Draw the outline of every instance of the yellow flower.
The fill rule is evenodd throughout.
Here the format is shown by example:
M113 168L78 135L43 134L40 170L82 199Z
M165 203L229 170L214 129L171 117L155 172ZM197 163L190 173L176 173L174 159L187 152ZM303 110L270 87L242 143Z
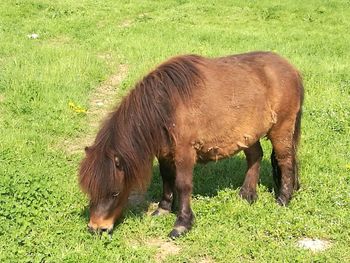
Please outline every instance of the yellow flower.
M70 109L77 113L87 113L87 110L80 106L75 104L74 102L70 101L68 104Z

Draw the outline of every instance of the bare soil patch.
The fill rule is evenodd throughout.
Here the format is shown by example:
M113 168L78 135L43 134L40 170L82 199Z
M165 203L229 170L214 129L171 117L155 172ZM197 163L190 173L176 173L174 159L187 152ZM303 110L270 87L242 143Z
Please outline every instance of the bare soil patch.
M327 240L318 239L306 238L301 238L297 243L300 248L311 250L313 252L318 252L323 251L327 249L331 246L331 242Z
M157 238L152 239L148 240L146 245L155 247L157 248L157 252L155 256L156 263L157 262L164 262L167 256L171 255L175 255L179 253L181 249L180 247L173 242L169 240L165 240Z
M72 154L82 152L84 148L92 143L97 130L99 127L101 122L107 115L115 104L117 91L118 87L127 74L127 65L120 65L116 73L112 75L105 81L91 94L89 104L89 108L87 112L89 128L88 127L88 132L84 137L80 137L73 140L68 140L64 141L64 146L67 152Z
M111 75L106 81L102 83L90 97L90 107L88 113L90 127L97 128L99 124L98 121L96 123L96 119L100 119L106 116L112 107L115 100L115 96L117 92L117 89L119 85L125 77L127 73L127 66L121 64L116 74Z
M206 256L204 257L197 262L199 263L215 263L215 262L210 256Z
M122 21L120 25L118 26L122 28L127 28L131 26L132 26L133 22L133 21L129 19L125 19L127 20Z
M145 247L145 246L156 249L156 253L154 257L155 262L166 262L166 258L169 256L178 254L181 250L181 247L176 244L171 239L167 240L159 238L149 238L151 239L134 240L130 241L129 245L134 248L141 247Z

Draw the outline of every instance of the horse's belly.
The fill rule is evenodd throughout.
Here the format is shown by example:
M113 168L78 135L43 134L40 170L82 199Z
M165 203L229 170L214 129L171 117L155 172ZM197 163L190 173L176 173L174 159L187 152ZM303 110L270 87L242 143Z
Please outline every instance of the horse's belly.
M197 151L197 161L201 163L205 163L211 161L216 161L221 159L226 158L239 152L240 150L241 149L237 149L228 151L226 149L216 148L212 147L214 148L209 149L206 151Z
M216 161L236 154L243 149L250 147L250 143L248 144L244 144L244 142L239 142L241 141L231 143L227 143L223 144L223 143L218 144L210 142L205 142L201 140L197 140L193 142L192 143L193 147L196 151L197 155L197 161L201 163L205 163L211 161Z

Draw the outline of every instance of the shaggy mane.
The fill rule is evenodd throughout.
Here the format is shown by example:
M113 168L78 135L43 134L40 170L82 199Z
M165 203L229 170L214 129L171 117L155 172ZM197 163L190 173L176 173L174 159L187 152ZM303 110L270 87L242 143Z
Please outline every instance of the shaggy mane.
M92 201L96 201L107 196L122 187L136 187L145 188L150 180L153 159L160 150L162 145L171 143L172 137L169 129L172 124L176 105L181 102L186 104L191 98L192 90L200 85L204 77L198 66L203 62L203 57L192 55L173 57L159 66L143 78L122 101L118 108L106 119L97 135L93 145L89 148L87 156L82 162L80 168L80 183L83 189L89 194ZM120 167L124 172L124 186L118 186L116 175L115 156L120 160Z

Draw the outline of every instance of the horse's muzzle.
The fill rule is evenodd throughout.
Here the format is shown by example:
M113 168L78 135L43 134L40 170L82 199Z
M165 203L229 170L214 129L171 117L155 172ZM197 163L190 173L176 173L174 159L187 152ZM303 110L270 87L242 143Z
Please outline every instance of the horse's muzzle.
M88 226L86 227L88 227L88 231L91 233L96 234L105 232L110 233L112 232L114 226L113 224L108 226L98 226L89 222Z

